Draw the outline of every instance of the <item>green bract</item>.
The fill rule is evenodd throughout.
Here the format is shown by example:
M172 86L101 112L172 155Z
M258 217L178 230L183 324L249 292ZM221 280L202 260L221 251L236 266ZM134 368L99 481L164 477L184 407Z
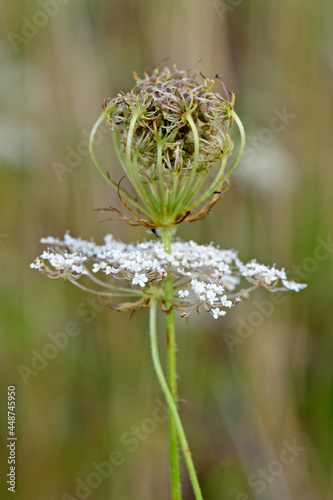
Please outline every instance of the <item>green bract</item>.
M202 77L203 81L199 83L185 72L174 68L173 73L167 68L154 69L152 76L145 74L145 78L141 79L134 73L136 84L129 93L119 93L115 98L106 99L103 104L103 112L92 132L90 143L93 160L105 178L117 189L126 207L130 208L125 199L150 219L146 221L134 213L137 222L152 228L175 225L184 220L191 221L196 220L206 215L213 204L219 199L223 185L238 161L244 147L244 132L240 121L233 109L234 95L230 92L230 102L213 91L215 81ZM94 135L98 127L104 121L111 130L117 154L125 173L136 192L138 199L133 199L102 171L95 158L92 147ZM228 134L228 130L232 124L234 119L238 123L242 140L240 149L230 169L226 172L227 161L233 149L233 144Z

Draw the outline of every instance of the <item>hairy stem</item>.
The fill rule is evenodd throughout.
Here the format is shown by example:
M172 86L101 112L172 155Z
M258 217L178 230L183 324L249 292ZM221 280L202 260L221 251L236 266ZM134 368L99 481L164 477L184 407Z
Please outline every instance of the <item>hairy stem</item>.
M167 275L164 282L164 286L166 302L165 305L167 309L166 318L167 353L168 384L171 396L177 409L177 371L176 348L176 342L175 321L173 305L173 279L171 275ZM170 457L171 478L172 496L172 500L182 500L181 489L179 458L178 441L176 424L169 405L169 435ZM169 227L163 227L161 236L166 252L170 253L171 249L171 233L172 229Z
M94 139L97 131L99 127L103 122L105 120L105 116L104 111L98 119L94 125L91 132L89 140L89 151L94 164L97 169L104 179L117 191L121 194L121 196L134 206L147 215L150 216L150 212L144 207L143 207L135 200L119 187L116 183L112 181L109 177L103 170L96 158L94 150Z
M156 300L152 300L150 307L150 334L152 357L156 374L165 397L178 435L180 444L186 463L196 500L203 500L203 498L190 451L183 427L180 419L175 401L172 395L162 369L159 355L157 338L156 323L156 314L157 304ZM172 490L172 500L181 498L180 483L178 488Z

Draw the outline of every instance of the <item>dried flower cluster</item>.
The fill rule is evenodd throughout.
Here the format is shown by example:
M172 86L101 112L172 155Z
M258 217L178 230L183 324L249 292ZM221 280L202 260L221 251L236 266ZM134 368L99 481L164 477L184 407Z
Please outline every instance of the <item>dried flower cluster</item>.
M133 144L132 154L137 162L140 177L143 182L156 183L160 176L159 168L163 170L164 184L169 190L175 181L181 182L190 176L195 158L195 149L194 136L199 135L199 149L196 169L197 173L208 172L214 163L220 160L232 147L227 131L231 124L231 104L216 93L212 92L215 82L204 78L202 83L198 83L185 72L177 69L172 73L168 68L155 69L150 77L147 73L142 80L135 74L137 84L128 94L120 93L116 98L105 100L104 107L107 124L112 131L117 131L119 135L119 143L121 154L126 155L129 141Z
M234 111L234 95L222 84L226 94L226 99L213 90L216 81L201 76L202 82L198 82L187 73L174 67L172 71L165 67L160 69L156 68L150 77L146 72L142 80L134 73L136 84L129 93L120 93L114 98L105 99L103 103L103 113L96 123L91 135L91 151L94 162L101 173L128 203L150 218L145 221L124 202L125 206L135 215L135 219L147 227L160 227L178 224L184 220L193 221L206 215L218 199L224 184L237 162L244 144L243 130L239 119ZM122 190L118 184L102 171L93 152L93 138L98 126L104 121L112 131L114 143L118 157L126 175L136 192L138 200ZM227 132L235 119L242 136L241 149L227 172L227 161L233 150L233 144Z
M31 266L52 278L63 278L77 284L78 279L85 275L98 285L98 290L89 289L83 285L81 287L93 293L109 296L127 296L141 299L137 302L133 302L133 309L148 305L151 297L158 297L162 305L164 301L163 282L167 274L173 277L175 290L174 307L183 311L182 316L187 316L202 306L216 318L226 314L226 309L238 304L249 292L258 287L263 287L270 291L285 290L299 291L307 286L288 281L285 271L259 264L254 260L246 264L240 261L236 251L221 249L212 245L199 245L192 241L186 242L177 240L173 243L171 253L167 253L160 241L152 240L134 244L128 244L115 240L112 235L105 236L105 245L96 245L93 240L87 241L77 238L73 238L67 233L62 240L51 237L40 240L49 247ZM115 278L113 283L104 282L96 277L98 273ZM116 280L126 281L127 287L116 286ZM247 287L242 286L243 281L248 283Z

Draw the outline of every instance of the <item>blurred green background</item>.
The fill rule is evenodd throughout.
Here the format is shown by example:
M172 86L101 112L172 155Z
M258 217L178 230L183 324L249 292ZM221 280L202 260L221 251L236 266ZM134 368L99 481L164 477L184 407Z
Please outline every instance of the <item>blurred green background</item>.
M163 398L152 369L147 332L147 311L138 311L133 317L88 304L84 293L63 282L48 280L28 266L41 251L40 238L47 235L62 236L68 228L72 235L100 240L107 231L128 242L149 236L144 229L128 227L123 221L100 222L103 217L92 209L119 204L117 197L95 170L87 153L87 135L99 115L103 98L131 89L133 68L140 74L166 58L184 69L200 69L208 78L219 74L236 95L236 110L246 127L249 142L242 163L232 180L234 187L219 203L208 218L194 224L183 224L179 230L180 237L238 249L243 261L255 257L261 262L285 267L296 280L308 282L308 289L297 294L290 291L282 304L273 306L269 294L258 291L250 300L217 322L206 314L178 321L180 409L206 500L304 500L333 499L333 422L332 235L333 5L329 0L245 0L111 1L48 0L1 2L0 155L1 210L0 221L1 286L1 481L6 499L5 477L8 471L6 440L6 386L17 385L17 499L165 500L169 498L167 423L151 421ZM97 155L116 179L122 176L107 134ZM64 348L47 348L52 336L62 332L73 321L81 331ZM108 478L96 479L94 464L106 461L116 449L122 455ZM281 452L296 443L299 448L288 464L281 463ZM184 500L194 498L184 469ZM164 334L161 314L159 339L164 350ZM259 469L266 469L266 476L258 482ZM83 316L77 313L80 306L91 312ZM36 360L44 352L49 354L46 362ZM133 436L139 426L140 437Z

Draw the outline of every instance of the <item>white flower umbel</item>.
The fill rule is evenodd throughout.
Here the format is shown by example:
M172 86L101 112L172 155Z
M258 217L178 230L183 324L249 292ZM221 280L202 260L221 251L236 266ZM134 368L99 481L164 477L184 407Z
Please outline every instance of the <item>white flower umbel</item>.
M49 247L30 266L51 277L66 279L87 291L108 297L131 297L141 300L133 303L133 309L149 305L152 298L158 299L163 307L165 301L163 283L167 275L172 275L176 292L173 306L182 311L182 316L186 317L203 306L215 319L226 314L226 310L237 304L255 288L263 287L272 292L292 290L297 292L307 286L288 280L284 269L279 270L274 266L270 267L260 264L253 260L245 264L240 260L235 250L224 250L212 245L199 245L192 241L187 242L176 240L172 245L170 254L166 252L161 241L152 240L134 244L128 244L115 240L112 235L105 236L103 245L98 245L92 240L88 241L72 237L67 232L62 240L51 237L40 240ZM92 289L77 281L81 278L92 281L96 288ZM108 277L108 281L103 281L98 275ZM122 303L112 305L121 309ZM126 286L118 286L122 280ZM131 308L130 303L126 303L127 308Z

